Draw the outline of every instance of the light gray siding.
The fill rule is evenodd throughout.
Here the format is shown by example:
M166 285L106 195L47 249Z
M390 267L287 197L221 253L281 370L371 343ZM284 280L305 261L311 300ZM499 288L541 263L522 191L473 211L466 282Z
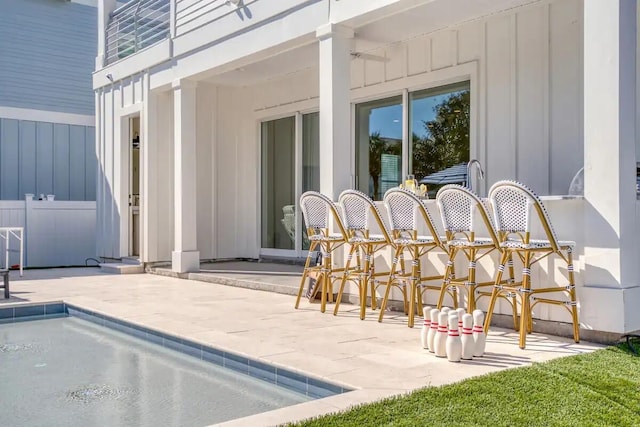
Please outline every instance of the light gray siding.
M0 200L22 200L25 194L32 193L37 196L41 194L55 194L57 200L95 201L96 181L95 138L94 127L8 119L0 119Z
M0 106L92 115L94 114L94 103L91 76L94 67L97 45L97 11L95 7L57 0L0 0Z

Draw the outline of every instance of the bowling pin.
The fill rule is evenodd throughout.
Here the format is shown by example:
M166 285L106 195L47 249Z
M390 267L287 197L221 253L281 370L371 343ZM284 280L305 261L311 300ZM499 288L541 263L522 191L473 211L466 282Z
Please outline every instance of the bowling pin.
M473 316L470 314L464 314L462 322L463 325L461 335L462 353L461 358L465 360L471 360L474 352L475 344L473 337L472 327L473 325Z
M436 357L446 357L446 344L448 333L448 316L447 312L440 312L438 318L438 328L437 333L434 339L434 350Z
M422 346L425 350L429 348L428 343L428 331L429 333L431 323L430 316L431 307L423 307L423 324L421 332L421 340Z
M460 337L459 332L458 320L457 315L450 315L448 318L449 327L448 334L446 342L446 349L447 359L451 362L459 362L461 358L462 346Z
M434 353L435 350L434 345L434 340L437 333L438 325L438 320L440 311L436 308L432 308L430 312L430 319L431 323L430 328L428 332L428 346L429 352Z
M461 333L463 325L462 324L463 317L466 312L467 311L463 308L458 308L456 310L458 318L459 328L459 332Z
M483 356L485 350L486 340L486 336L483 329L484 317L484 313L478 309L473 312L474 327L473 325L474 352L472 356L479 357Z

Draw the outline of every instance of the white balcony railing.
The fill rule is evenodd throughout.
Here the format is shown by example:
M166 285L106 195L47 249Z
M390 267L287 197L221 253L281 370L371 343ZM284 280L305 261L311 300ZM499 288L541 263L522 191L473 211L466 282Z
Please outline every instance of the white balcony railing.
M112 12L106 30L106 49L105 57L107 65L163 40L170 36L170 21L171 9L170 0L132 0Z

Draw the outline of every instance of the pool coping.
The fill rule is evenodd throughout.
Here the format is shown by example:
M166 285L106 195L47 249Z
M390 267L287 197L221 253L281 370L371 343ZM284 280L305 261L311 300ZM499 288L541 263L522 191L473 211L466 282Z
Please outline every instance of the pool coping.
M92 310L87 309L61 301L51 301L51 302L28 304L21 303L11 304L0 308L0 323L11 323L34 320L40 320L65 316L74 317L118 331L131 336L228 369L304 395L314 400L338 395L356 390L346 386L330 382L271 364L233 352L217 348L186 339L151 328L143 326Z

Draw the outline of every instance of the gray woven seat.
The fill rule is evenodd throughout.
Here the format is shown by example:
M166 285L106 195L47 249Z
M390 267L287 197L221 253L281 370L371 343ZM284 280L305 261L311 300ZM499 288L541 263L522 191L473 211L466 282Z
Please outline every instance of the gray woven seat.
M360 237L356 237L350 238L348 242L351 243L379 243L386 242L385 238L381 236L369 236L368 238Z
M448 240L447 243L448 246L465 247L476 247L493 246L493 241L489 238L477 238L476 236L475 240L471 241L464 239L457 238L457 239Z
M344 237L340 235L334 234L332 234L327 236L321 235L314 235L309 237L309 240L317 242L322 241L344 241Z
M504 248L515 249L551 249L552 245L550 241L546 240L536 239L530 239L528 244L522 242L522 240L509 239L500 243L500 246ZM560 249L567 250L576 246L576 242L572 241L558 241L557 243Z
M435 239L430 237L423 237L419 236L415 239L403 238L397 239L393 239L394 244L405 245L411 245L418 244L416 245L427 244L433 244L435 243Z
M527 333L532 333L533 323L533 310L536 305L542 303L562 306L568 310L572 318L574 341L579 342L578 304L576 297L573 257L572 253L575 245L574 241L559 241L543 203L533 191L523 184L515 181L501 181L494 184L490 190L489 197L493 207L495 221L501 244L502 255L485 322L485 333L488 330L497 298L506 294L518 295L520 302L520 347L525 349ZM540 287L533 288L531 279L532 267L535 263L552 255L557 256L566 263L569 285ZM515 255L522 261L522 281L505 286L500 283L506 261ZM532 223L537 220L547 239L531 239ZM551 298L558 293L564 293L569 299Z

